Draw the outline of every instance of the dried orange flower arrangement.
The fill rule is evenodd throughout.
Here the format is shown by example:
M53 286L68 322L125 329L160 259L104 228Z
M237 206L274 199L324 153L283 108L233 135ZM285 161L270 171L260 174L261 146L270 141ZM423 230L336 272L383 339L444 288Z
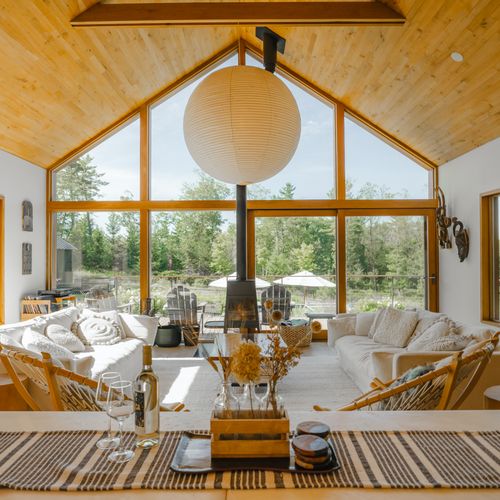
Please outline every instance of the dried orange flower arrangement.
M266 356L262 359L263 370L263 374L268 380L268 384L269 388L267 398L267 404L265 410L271 409L273 414L274 418L278 418L282 416L277 399L277 386L279 381L286 377L291 369L298 364L302 352L296 347L282 346L279 332L275 332L267 336L270 342L265 352Z

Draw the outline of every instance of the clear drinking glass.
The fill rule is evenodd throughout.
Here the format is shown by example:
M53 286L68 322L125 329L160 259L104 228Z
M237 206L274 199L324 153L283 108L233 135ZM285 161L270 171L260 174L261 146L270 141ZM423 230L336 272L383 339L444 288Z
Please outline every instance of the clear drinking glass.
M110 384L117 382L121 380L121 375L117 372L105 372L99 377L97 391L96 389L95 400L97 405L105 412L107 408L108 395ZM112 437L111 430L111 419L110 417L106 435L95 444L100 449L115 449L119 444L119 437Z
M134 413L133 386L132 381L122 381L124 380L111 383L108 397L107 412L109 416L117 421L119 425L119 436L120 440L118 449L110 454L108 458L111 461L120 463L129 461L134 455L134 451L129 449L125 449L123 443L123 422Z

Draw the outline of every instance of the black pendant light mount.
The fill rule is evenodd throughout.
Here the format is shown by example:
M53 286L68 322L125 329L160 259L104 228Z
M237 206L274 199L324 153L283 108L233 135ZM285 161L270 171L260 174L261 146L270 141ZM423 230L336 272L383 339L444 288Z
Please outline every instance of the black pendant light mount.
M265 70L274 73L276 68L277 56L277 51L284 55L286 40L282 37L268 28L266 27L256 27L256 37L263 41L264 65Z

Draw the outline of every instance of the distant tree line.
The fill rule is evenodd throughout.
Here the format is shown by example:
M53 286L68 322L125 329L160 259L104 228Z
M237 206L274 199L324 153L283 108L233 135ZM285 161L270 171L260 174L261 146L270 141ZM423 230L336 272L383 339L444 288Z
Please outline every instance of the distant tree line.
M235 271L235 225L226 213L218 211L154 212L151 218L151 264L153 274L157 276L190 275L226 275ZM256 271L259 276L283 276L305 270L321 275L334 276L336 269L336 254L335 217L265 217L258 219L256 226ZM424 274L424 226L421 217L368 217L360 216L347 219L347 269L349 275L393 275L420 276ZM139 214L132 212L111 212L107 217L91 212L66 212L57 214L57 235L73 245L81 255L81 269L89 273L119 273L137 275L139 271ZM74 161L56 174L56 199L79 201L100 199L101 189L108 184L88 154ZM201 173L196 183L184 185L180 199L191 200L209 199L220 200L232 198L235 192L226 185ZM249 199L294 199L295 187L287 182L276 195L259 186L250 186ZM395 197L387 189L366 183L357 193L356 198L370 199ZM373 283L354 279L349 285L355 288L372 287ZM348 197L352 197L352 184L347 186ZM131 193L124 193L122 200L131 199Z

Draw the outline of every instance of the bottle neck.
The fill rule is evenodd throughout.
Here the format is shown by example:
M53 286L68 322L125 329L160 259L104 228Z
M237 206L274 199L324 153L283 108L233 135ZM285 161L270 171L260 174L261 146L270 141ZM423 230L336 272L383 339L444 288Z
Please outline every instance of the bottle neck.
M150 364L144 364L143 366L143 370L141 371L146 372L150 372L154 371L152 369L152 365Z
M143 371L152 371L152 347L149 345L145 345L143 348Z

